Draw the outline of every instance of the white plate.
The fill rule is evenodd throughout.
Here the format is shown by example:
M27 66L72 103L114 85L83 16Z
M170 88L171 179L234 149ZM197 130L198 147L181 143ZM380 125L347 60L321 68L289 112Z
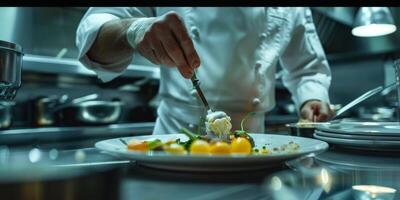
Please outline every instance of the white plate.
M315 129L320 130L326 132L336 133L340 133L356 135L370 135L385 136L389 136L400 137L400 123L396 122L354 122L350 123L342 123L322 124L320 125Z
M371 150L386 151L400 150L400 141L394 141L374 140L348 139L338 138L328 137L317 134L319 133L314 133L314 137L321 140L325 141L329 143L334 144L341 146L354 148L361 149Z
M127 159L136 160L139 164L157 168L188 171L232 171L253 170L272 167L281 164L286 161L311 153L318 153L327 149L329 145L325 142L319 140L301 137L264 134L250 134L254 139L256 147L259 148L266 144L268 149L275 148L292 141L300 145L299 151L292 153L281 153L262 155L226 155L222 156L194 155L174 155L163 152L151 152L145 153L132 151L128 151L125 145L118 138L101 141L96 143L95 146L99 149ZM159 139L162 141L174 140L179 138L182 141L188 140L187 136L180 134L168 134L164 135L137 136L121 138L128 142L130 139L149 140Z
M315 134L316 133L321 136L329 137L333 138L352 139L359 140L357 139L366 140L378 140L383 141L381 140L392 141L400 141L400 137L386 136L367 135L355 135L343 133L334 133L326 132L318 130L315 130Z

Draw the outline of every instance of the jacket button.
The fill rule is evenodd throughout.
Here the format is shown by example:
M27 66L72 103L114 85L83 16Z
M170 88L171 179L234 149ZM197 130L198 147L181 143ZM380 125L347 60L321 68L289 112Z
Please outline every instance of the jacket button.
M262 33L260 36L261 41L262 40L265 40L267 38L267 34L266 33Z
M193 26L194 27L191 27L190 31L193 38L194 39L199 39L199 31L197 27Z
M261 102L259 98L254 98L252 102L253 106L258 106Z
M255 65L255 69L258 70L259 70L262 65L263 64L259 61L257 61Z

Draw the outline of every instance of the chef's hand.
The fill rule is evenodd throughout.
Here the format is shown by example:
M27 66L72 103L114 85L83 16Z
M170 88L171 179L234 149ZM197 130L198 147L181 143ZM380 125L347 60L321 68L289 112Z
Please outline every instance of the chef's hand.
M188 79L192 77L195 68L198 68L200 64L200 59L195 49L192 41L181 18L174 12L169 12L161 16L155 17L138 19L131 24L127 31L127 39L130 45L142 55L155 64L169 66L176 66L184 78Z
M304 103L300 111L301 118L304 119L314 122L319 122L326 121L334 117L335 116L335 112L331 110L329 104L325 102L322 102L318 100L311 100Z

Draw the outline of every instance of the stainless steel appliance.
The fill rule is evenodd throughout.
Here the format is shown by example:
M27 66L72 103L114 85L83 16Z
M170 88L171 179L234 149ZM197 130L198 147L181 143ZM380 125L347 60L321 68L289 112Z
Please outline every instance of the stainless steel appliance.
M22 65L23 59L22 61L23 54L22 47L17 44L5 41L0 40L0 100L8 100L6 101L12 100L15 98L17 91L21 85L21 73Z

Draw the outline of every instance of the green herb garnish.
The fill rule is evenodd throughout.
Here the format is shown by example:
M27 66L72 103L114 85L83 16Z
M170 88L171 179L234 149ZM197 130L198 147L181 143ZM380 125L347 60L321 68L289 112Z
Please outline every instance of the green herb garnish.
M240 124L241 128L241 130L236 130L234 133L235 137L244 137L249 140L249 141L251 144L253 148L255 145L253 138L244 130L244 125L243 125L246 119L250 116L252 116L256 114L255 112L251 112L249 113L242 119Z
M157 139L153 141L150 141L148 144L149 151L150 150L156 150L161 149L161 148L163 144L161 140Z

